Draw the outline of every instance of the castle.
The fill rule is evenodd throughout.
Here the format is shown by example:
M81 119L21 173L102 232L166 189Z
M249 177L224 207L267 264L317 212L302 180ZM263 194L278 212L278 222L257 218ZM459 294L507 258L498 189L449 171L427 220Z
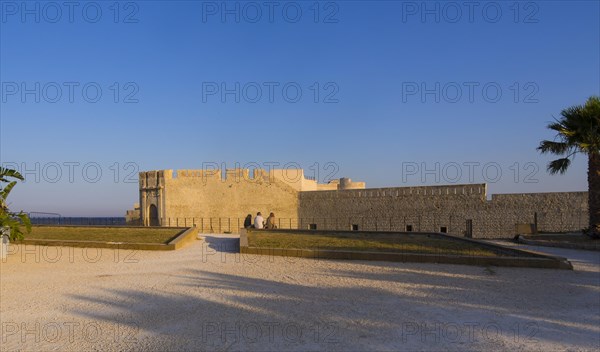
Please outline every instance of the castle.
M228 169L225 173L216 170L165 170L141 172L139 176L139 219L144 226L196 226L203 232L237 232L248 213L254 215L259 211L265 214L275 212L278 228L305 229L404 231L432 231L479 238L509 238L515 235L517 226L535 224L539 231L551 232L579 230L587 225L587 192L508 194L493 195L488 201L486 184L377 188L366 188L365 182L354 182L348 178L342 178L323 184L305 176L302 169L255 169L252 174L249 169ZM128 211L127 218L135 217L138 211Z

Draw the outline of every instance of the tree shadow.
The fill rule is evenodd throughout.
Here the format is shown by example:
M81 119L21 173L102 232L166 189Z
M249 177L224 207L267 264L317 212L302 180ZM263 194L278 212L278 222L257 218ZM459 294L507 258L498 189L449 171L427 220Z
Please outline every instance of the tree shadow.
M486 274L481 267L460 268L463 266L377 263L355 263L350 271L324 266L322 273L310 277L316 284L294 282L293 275L268 279L190 269L168 277L170 284L161 291L107 289L94 296L72 295L73 300L96 309L73 308L73 313L95 319L139 327L141 338L159 341L169 349L248 350L404 350L423 349L430 350L507 348L506 343L526 344L530 350L540 343L565 344L574 348L589 348L599 343L589 336L599 336L597 306L576 303L577 297L587 297L597 286L597 278L590 273L578 278L577 286L569 281L569 271L529 269L498 268L496 274ZM536 283L513 278L521 270L533 270L545 280L556 276L557 282L551 287L535 287ZM561 286L573 295L572 300L552 296L552 290L561 290ZM328 283L328 277L336 278L336 282ZM576 317L571 310L581 310Z

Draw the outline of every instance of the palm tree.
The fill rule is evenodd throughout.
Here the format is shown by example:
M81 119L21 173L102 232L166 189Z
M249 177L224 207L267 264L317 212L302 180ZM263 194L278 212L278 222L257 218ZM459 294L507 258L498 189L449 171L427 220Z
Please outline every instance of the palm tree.
M546 126L557 133L555 141L543 140L537 149L543 154L551 153L562 157L552 161L547 166L549 174L564 174L570 165L573 157L579 153L587 155L588 161L588 191L589 225L590 232L597 234L600 223L600 96L591 96L584 105L578 105L567 108L561 111L561 118Z
M20 239L24 238L21 226L25 226L27 232L31 232L31 223L27 214L23 212L16 213L10 212L7 203L7 198L12 189L18 182L10 179L25 180L19 172L15 170L0 167L0 228L8 227L10 230L10 234L11 240ZM5 183L9 183L5 186L3 184Z

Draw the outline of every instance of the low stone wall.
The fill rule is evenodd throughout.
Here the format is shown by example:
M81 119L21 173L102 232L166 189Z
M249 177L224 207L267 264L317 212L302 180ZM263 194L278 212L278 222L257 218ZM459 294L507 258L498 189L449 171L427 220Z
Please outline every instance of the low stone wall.
M596 251L600 251L600 240L592 242L586 243L573 242L561 241L541 240L533 239L530 237L518 236L518 242L524 244L536 246L556 247L560 248L575 249L587 250Z

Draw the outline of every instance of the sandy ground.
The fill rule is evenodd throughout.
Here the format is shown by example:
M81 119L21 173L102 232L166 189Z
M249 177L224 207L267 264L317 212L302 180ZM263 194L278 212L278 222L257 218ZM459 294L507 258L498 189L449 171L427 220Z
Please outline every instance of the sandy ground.
M172 252L142 252L58 247L16 246L8 260L0 264L0 294L1 350L71 351L94 350L171 350L250 351L317 350L352 351L377 350L411 351L520 350L534 351L593 350L600 348L600 253L539 247L535 249L571 258L576 271L514 268L490 268L454 265L337 261L261 256L241 256L235 253L235 239L214 235L181 250Z

